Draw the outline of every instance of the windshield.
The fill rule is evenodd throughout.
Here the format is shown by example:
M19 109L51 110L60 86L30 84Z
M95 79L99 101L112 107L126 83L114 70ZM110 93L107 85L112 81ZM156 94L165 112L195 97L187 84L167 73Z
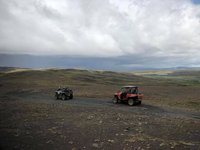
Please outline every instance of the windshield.
M138 93L138 91L137 87L124 87L119 90L123 93L127 93L127 92L135 94L136 93Z
M119 90L122 92L128 92L130 88L131 87L124 87Z

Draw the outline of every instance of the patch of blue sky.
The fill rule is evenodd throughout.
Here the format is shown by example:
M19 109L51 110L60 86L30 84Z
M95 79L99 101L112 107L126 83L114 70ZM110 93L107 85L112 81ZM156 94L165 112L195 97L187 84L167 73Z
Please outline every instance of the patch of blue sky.
M195 4L200 4L200 0L193 0L191 1Z

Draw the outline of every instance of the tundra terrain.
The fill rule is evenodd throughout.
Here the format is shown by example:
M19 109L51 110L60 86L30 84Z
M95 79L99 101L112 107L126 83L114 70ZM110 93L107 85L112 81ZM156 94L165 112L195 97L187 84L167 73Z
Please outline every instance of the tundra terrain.
M167 72L164 77L161 75L151 75L131 73L125 73L106 71L76 70L77 69L54 69L40 70L9 68L1 68L0 75L0 149L74 149L128 149L126 150L136 149L140 150L145 149L200 149L200 85L198 81L200 74L198 71ZM141 105L131 107L126 104L113 104L111 101L113 94L123 85L137 85L145 96ZM54 91L60 86L70 86L74 91L74 99L64 101L54 99Z

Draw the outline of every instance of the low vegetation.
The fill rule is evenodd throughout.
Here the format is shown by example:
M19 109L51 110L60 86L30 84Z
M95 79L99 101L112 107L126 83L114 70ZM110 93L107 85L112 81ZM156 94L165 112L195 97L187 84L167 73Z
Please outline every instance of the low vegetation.
M68 86L72 88L76 97L91 97L112 98L114 92L116 92L121 86L126 85L135 85L139 86L141 91L145 96L144 101L148 103L152 103L156 105L164 105L188 109L196 110L200 110L200 71L181 71L171 72L161 71L155 72L149 71L154 74L138 72L140 73L123 73L107 71L77 70L79 69L44 69L38 70L10 68L8 69L1 69L0 76L0 84L1 92L3 95L7 93L14 96L23 92L31 92L48 94L53 96L55 90L60 86Z

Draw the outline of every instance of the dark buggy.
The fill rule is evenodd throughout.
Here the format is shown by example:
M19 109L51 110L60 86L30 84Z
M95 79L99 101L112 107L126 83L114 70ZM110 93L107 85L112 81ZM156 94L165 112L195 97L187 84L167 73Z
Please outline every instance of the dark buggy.
M66 100L69 99L73 99L73 92L70 88L66 87L64 88L59 88L59 89L55 91L55 98L58 99Z

